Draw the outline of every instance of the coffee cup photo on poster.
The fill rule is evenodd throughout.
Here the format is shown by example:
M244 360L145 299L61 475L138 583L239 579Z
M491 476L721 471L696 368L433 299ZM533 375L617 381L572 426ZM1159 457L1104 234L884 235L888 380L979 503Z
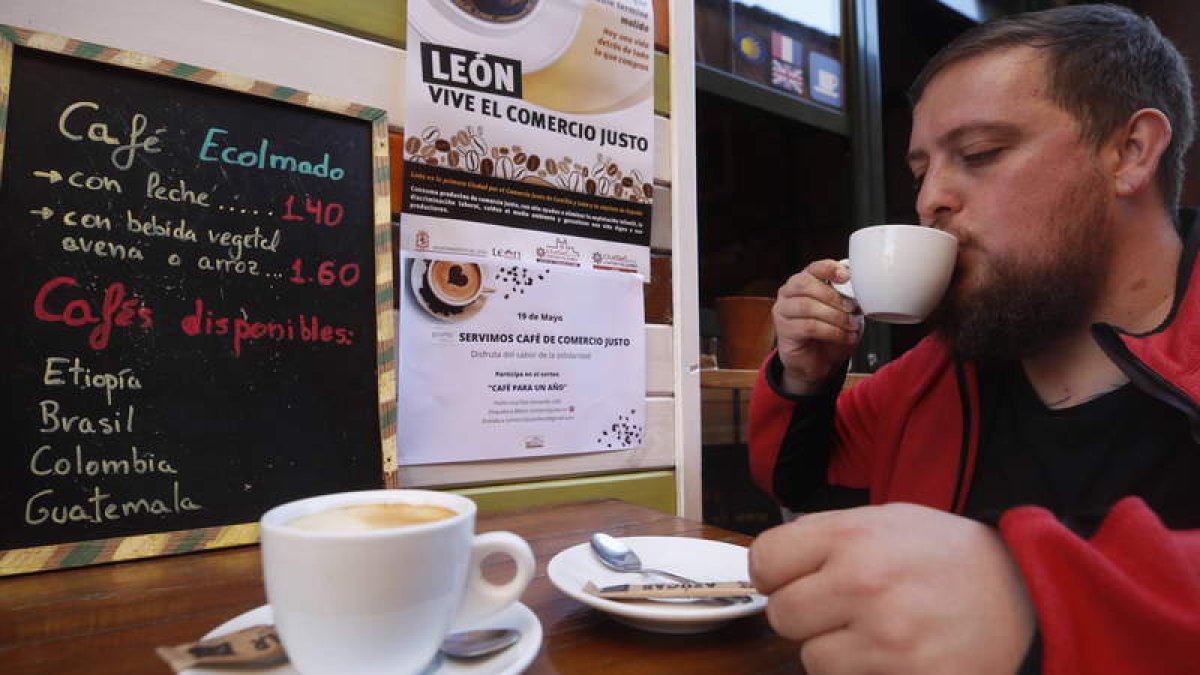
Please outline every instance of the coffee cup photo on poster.
M490 617L517 603L536 571L532 551L523 538L506 531L475 535L476 504L470 499L450 493L407 488L336 493L297 500L271 509L260 520L262 563L266 593L282 643L296 669L307 675L415 674L427 670L442 640L453 626ZM480 569L485 557L499 553L514 560L517 573L503 585L485 580Z
M482 52L521 60L524 72L534 72L554 61L572 41L580 25L587 0L414 0L410 2L408 18L413 29L430 42L442 45L470 46Z
M929 227L903 224L888 224L861 228L850 236L849 258L841 262L850 269L851 280L846 283L832 285L843 295L855 299L865 316L876 321L897 324L914 324L925 320L937 305L947 289L955 267L958 245L958 239L947 232Z
M413 258L407 260L409 288L413 298L422 309L436 320L450 322L462 321L477 315L482 309L494 289L487 285L490 280L491 268L478 262L435 259Z

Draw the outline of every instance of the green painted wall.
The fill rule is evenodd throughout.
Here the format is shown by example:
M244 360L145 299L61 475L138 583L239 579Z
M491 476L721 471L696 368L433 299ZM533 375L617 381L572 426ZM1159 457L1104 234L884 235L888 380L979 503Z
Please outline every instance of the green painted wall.
M226 0L227 2L321 26L403 48L406 34L406 0Z
M672 515L676 514L676 498L675 475L673 471L650 471L636 473L567 479L561 479L515 484L453 489L448 491L472 498L483 512L529 507L592 499L615 498L652 508Z

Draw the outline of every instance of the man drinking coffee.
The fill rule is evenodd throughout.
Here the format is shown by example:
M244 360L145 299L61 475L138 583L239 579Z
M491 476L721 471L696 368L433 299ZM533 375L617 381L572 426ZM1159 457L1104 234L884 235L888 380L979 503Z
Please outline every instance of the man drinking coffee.
M957 236L959 256L950 286L931 319L933 333L907 353L844 393L840 393L847 360L861 337L862 320L829 283L847 281L847 272L834 260L815 261L781 286L773 311L778 350L764 366L753 394L749 432L753 475L763 489L804 516L761 535L751 549L751 579L770 599L767 616L778 632L797 641L808 673L1195 673L1200 639L1200 430L1200 268L1195 263L1200 231L1190 214L1177 214L1184 154L1193 138L1192 87L1182 58L1152 23L1116 6L1080 5L1004 18L969 30L930 62L912 87L913 123L907 160L918 182L917 210L923 224Z

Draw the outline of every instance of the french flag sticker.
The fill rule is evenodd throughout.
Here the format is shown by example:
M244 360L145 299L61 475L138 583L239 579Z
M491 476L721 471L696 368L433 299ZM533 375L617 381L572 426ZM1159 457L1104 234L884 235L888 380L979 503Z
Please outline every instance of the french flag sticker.
M776 59L783 61L790 64L798 64L802 63L801 57L802 45L800 42L786 35L772 31L772 56Z

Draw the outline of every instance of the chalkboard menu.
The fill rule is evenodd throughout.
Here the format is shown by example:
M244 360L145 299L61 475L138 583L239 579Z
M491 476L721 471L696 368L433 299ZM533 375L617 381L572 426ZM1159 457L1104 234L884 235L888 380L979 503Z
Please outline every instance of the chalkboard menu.
M0 373L6 398L0 500L0 575L173 553L255 541L257 517L276 503L323 492L381 487L394 459L394 384L386 122L383 112L225 73L23 29L0 26L0 313Z

